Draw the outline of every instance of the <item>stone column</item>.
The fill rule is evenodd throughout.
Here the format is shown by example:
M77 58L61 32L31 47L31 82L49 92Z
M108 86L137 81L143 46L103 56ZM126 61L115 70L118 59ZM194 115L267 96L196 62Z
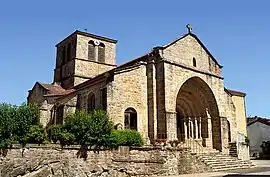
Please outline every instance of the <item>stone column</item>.
M198 139L201 139L202 137L202 133L201 126L202 128L201 123L201 117L199 117L198 120Z
M211 147L212 149L213 145L213 144L212 140L213 142L212 137L212 128L211 117L208 118L207 116L208 131L208 137L206 141L206 145L207 147Z
M195 118L194 122L195 120L195 134L194 138L199 139L198 130L198 118Z
M221 136L222 152L226 154L229 154L229 150L228 135L228 130L229 126L228 128L227 118L225 117L220 117L221 131Z
M188 137L188 127L187 129L188 125L186 118L184 118L184 127L185 141L186 141Z
M95 61L98 62L98 47L99 46L95 45Z
M192 118L190 116L189 120L190 128L190 137L193 138L193 134L194 134L193 130L194 130Z
M177 113L175 112L166 112L166 124L167 130L166 132L167 136L167 140L173 140L177 139Z

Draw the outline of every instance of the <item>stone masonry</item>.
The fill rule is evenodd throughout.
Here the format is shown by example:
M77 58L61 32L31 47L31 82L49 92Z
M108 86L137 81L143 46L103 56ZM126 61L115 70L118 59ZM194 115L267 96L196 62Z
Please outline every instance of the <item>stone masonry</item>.
M165 46L157 46L146 54L122 65L116 67L116 40L83 32L76 31L65 39L56 45L57 49L56 64L54 75L54 81L51 85L37 82L31 91L29 91L28 102L34 102L41 105L41 123L45 126L63 122L66 116L78 109L104 109L116 126L115 128L133 128L140 132L146 140L157 139L178 140L184 143L188 140L193 140L197 142L207 150L212 149L229 154L229 143L235 142L238 134L246 134L245 93L224 88L224 79L222 75L222 67L197 36L190 31L186 34Z
M78 157L79 148L75 147L71 147L62 149L56 145L38 146L30 145L25 151L23 157L22 156L21 149L13 149L9 150L7 156L0 158L0 177L7 177L19 176L30 177L60 177L58 176L72 177L76 176L81 177L122 177L141 176L164 175L176 175L180 174L204 172L210 170L207 166L187 151L181 150L173 150L157 148L139 148L130 150L125 150L126 147L123 147L118 150L102 150L98 152L95 152L91 150L87 151L87 157L82 158Z

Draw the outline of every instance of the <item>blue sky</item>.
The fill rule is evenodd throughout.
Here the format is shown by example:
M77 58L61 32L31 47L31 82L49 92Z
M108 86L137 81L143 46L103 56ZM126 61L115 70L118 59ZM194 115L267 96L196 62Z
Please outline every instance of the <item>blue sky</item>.
M44 1L30 0L21 1L17 0L6 0L0 2L0 37L1 41L0 54L1 59L0 72L1 85L0 102L8 102L14 104L20 104L26 100L28 90L32 88L35 81L51 82L53 77L53 71L55 64L55 44L77 29L82 30L86 27L89 32L110 37L118 40L117 49L117 64L121 64L145 53L155 46L168 43L186 32L185 24L192 23L193 31L203 42L217 59L224 67L223 72L225 79L225 86L231 89L240 90L247 93L246 102L247 114L270 117L269 101L270 97L269 91L270 83L269 79L270 73L269 69L270 59L270 10L270 1L265 0L255 1L234 0L220 1L213 0L203 1L199 0L189 1L169 0L163 1L157 0L115 1L90 1L48 0Z

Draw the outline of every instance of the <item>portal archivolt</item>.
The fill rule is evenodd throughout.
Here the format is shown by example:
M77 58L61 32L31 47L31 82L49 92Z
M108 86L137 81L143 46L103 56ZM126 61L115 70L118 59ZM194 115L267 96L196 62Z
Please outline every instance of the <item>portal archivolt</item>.
M221 149L221 135L220 124L219 113L215 97L211 89L201 78L197 77L192 77L185 82L181 87L178 93L176 102L177 122L177 135L178 139L184 142L187 139L192 139L190 138L201 140L202 145L212 147L216 149Z

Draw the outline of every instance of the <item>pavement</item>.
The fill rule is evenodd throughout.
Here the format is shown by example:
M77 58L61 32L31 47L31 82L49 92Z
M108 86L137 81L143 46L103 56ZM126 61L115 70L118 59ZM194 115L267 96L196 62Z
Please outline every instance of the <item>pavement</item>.
M261 175L270 177L270 160L251 160L253 164L257 165L256 166L255 168L245 169L239 169L230 171L220 172L202 173L191 174L187 174L175 176L169 176L172 177L231 177L250 176L261 176ZM160 177L164 177L162 176L157 176Z

